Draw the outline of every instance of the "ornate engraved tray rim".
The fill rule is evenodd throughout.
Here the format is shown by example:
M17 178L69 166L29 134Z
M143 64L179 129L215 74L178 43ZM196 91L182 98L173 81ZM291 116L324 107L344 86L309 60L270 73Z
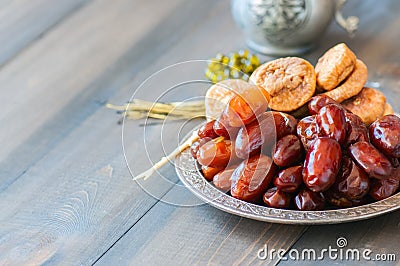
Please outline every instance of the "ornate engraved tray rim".
M386 199L369 204L351 208L319 211L304 211L277 209L250 203L237 199L219 190L206 180L200 172L196 162L191 155L189 149L185 149L181 154L176 157L175 166L176 172L183 184L193 193L199 198L212 206L229 213L243 217L261 221L286 224L334 224L362 220L371 218L391 212L400 209L400 192Z

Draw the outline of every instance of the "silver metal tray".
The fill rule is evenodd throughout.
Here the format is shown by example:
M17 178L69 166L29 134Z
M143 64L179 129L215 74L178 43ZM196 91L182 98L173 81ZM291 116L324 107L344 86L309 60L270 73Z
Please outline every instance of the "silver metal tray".
M177 174L186 187L202 200L215 207L229 213L248 218L267 222L287 224L334 224L367 219L381 215L400 209L400 192L384 200L361 206L351 208L320 211L302 211L278 209L257 205L240 200L226 194L219 190L206 180L201 174L196 162L191 155L189 149L185 149L181 154L176 157L175 166Z

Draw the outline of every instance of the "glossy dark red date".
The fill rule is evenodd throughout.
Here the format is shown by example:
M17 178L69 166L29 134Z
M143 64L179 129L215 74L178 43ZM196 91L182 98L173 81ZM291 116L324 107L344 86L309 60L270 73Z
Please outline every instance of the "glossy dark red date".
M269 185L276 171L276 167L273 162L271 158L265 155L261 154L252 157L242 162L236 169L232 174L232 178L231 195L236 198L246 201L251 202L259 202L263 194Z
M263 196L263 202L264 202L266 206L274 208L289 208L291 203L291 195L280 190L279 190L275 187L276 188L271 188L267 190L267 191Z
M354 199L352 200L347 198L341 193L337 191L331 189L323 193L327 202L336 207L342 208L346 208L359 206L362 205L367 204L370 202L370 198L368 195L363 197L359 199Z
M366 126L361 119L361 118L354 114L346 111L345 115L347 131L346 134L346 138L344 142L344 147L347 147L352 144L361 141L369 141L368 135L368 131Z
M325 199L322 193L314 192L310 190L306 189L303 189L295 196L294 201L295 207L300 210L307 211L313 211L322 210L325 206Z
M368 175L359 167L354 163L352 159L346 156L342 160L342 167L340 172L334 185L333 186L337 191L341 193L347 198L351 200L355 200L363 198L368 192L370 187L370 183Z
M370 191L369 190L369 195L376 200L381 200L389 197L393 195L399 188L399 179L395 177L390 177L386 179L377 180L373 180L372 183Z
M270 96L264 89L260 89L256 86L250 86L239 94L238 94L231 98L226 107L221 115L221 122L231 127L241 127L250 123L267 110Z
M319 111L321 109L325 106L329 104L334 104L338 105L338 103L334 100L328 96L323 94L321 94L311 98L308 104L308 109L310 114L312 115L316 115Z
M225 138L226 139L230 139L234 140L240 128L235 128L230 126L226 123L224 123L221 121L221 117L222 116L218 117L216 121L214 122L213 129L216 134Z
M344 208L348 208L353 206L353 202L341 193L334 189L329 189L329 190L323 193L326 200L328 202L332 205L337 207Z
M194 142L193 143L190 147L190 150L192 155L196 160L197 158L197 153L200 147L212 139L208 138L203 138L201 139L200 139Z
M362 141L351 145L349 148L349 153L353 159L370 177L380 179L387 178L392 172L394 168L389 160L385 155L380 152L371 144L368 142Z
M235 150L238 157L245 159L255 151L262 150L266 153L268 153L277 140L289 134L295 134L297 120L292 116L279 112L269 111L262 114L254 121L245 127L240 129L237 135L235 143Z
M305 150L308 150L311 145L313 142L318 136L318 127L316 121L316 116L314 115L315 116L310 116L306 117L299 121L297 125L297 134L301 141Z
M280 139L285 136L290 134L294 135L295 133L296 135L297 119L291 115L281 112L272 111L270 112L266 112L272 114L274 120L274 124L275 126L277 139Z
M325 136L333 139L342 144L344 143L346 136L346 127L345 112L343 108L335 104L330 104L321 108L318 113L316 117L316 121L318 126L320 136Z
M303 157L303 149L302 144L298 137L294 135L288 135L283 137L277 142L273 151L273 159L275 164L281 167L294 165L300 161Z
M389 156L396 158L400 158L400 118L395 115L386 115L376 121L371 125L369 129L369 133L370 139L374 146Z
M203 175L207 181L212 181L215 175L224 169L223 167L216 168L214 167L207 166L203 166L202 165L201 170L203 174Z
M388 157L388 158L391 162L393 167L396 168L400 167L400 160L399 160L400 158L396 158Z
M278 175L274 180L274 185L280 190L284 192L293 193L297 191L299 189L303 182L302 173L302 166L295 166L282 170L278 173Z
M224 169L226 170L221 171L214 176L213 179L213 184L219 189L225 192L228 192L231 188L231 183L232 183L231 179L232 175L235 170L237 166L233 166L231 167Z
M210 121L204 124L199 128L198 132L198 136L201 138L208 138L213 139L219 136L214 130L215 119Z
M315 140L310 148L307 153L303 168L303 180L306 186L311 190L315 192L321 192L325 191L334 184L337 175L341 165L342 153L341 148L339 144L336 140L330 138L324 137Z
M199 141L195 141L195 143L194 141L190 147L190 150L191 154L194 159L197 159L197 153L200 147L200 145Z
M271 140L275 139L276 133L271 126L273 124L273 120L272 116L267 113L264 113L259 116L257 120L251 123L245 127L241 128L238 133L235 142L235 149L236 155L240 158L244 159L248 158L251 153L257 150L261 150L263 146L268 146L271 138Z
M233 163L238 160L234 153L233 146L231 140L221 140L217 138L213 140L206 143L200 147L196 155L198 161L201 165L206 166L217 168L226 167L229 163Z

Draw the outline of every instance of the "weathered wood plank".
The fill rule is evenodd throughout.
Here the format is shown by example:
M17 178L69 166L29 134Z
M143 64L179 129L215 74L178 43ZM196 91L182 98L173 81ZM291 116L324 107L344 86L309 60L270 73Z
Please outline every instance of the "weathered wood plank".
M37 39L39 38L55 25L85 4L88 0L63 0L59 1L45 0L38 0L34 1L26 0L20 1L2 1L0 4L0 44L0 67Z
M95 261L128 231L126 235L102 258L100 262L150 262L151 249L156 249L171 262L175 256L182 262L190 262L224 264L226 256L232 256L231 262L264 263L255 259L256 251L266 243L278 248L289 248L305 227L291 227L263 224L229 215L207 206L192 208L179 208L157 204L157 198L190 202L191 196L186 194L176 198L176 189L166 194L177 180L172 167L168 165L161 173L171 181L169 185L160 184L160 177L156 176L146 182L155 198L149 196L137 186L133 186L125 166L120 146L120 128L115 126L116 116L96 103L111 97L113 102L122 102L129 98L133 89L150 74L166 65L191 58L207 58L219 51L225 52L243 47L243 40L232 27L227 2L181 1L144 1L145 6L129 1L96 1L78 12L0 71L0 84L7 84L0 99L5 112L0 115L0 122L6 130L0 132L2 149L0 153L2 184L0 198L0 264L44 263L61 264L89 264ZM127 149L135 152L128 158L131 168L138 171L147 167L149 162L142 144L143 131L138 122L127 123L129 135ZM148 128L147 138L154 141L148 148L153 160L163 154L158 142L160 126ZM173 146L176 141L176 132L171 128L166 130L166 142ZM133 245L129 240L133 240L148 246L139 250L126 250L126 246ZM152 98L163 92L163 87L155 87L144 96ZM313 60L322 53L320 49L307 57ZM145 237L144 231L164 243ZM338 41L339 34L329 40L330 44ZM195 226L206 232L193 232ZM162 262L159 258L154 258L153 263ZM170 235L169 226L177 235ZM204 217L211 219L212 223L205 222ZM195 91L180 96L186 97ZM226 219L225 226L219 224ZM167 243L169 236L173 241ZM177 247L184 251L178 253Z
M90 264L99 256L127 230L133 223L155 203L154 199L146 195L140 188L132 183L121 153L120 142L120 128L115 126L115 116L107 110L102 109L75 131L37 164L0 195L0 204L2 212L0 216L0 264L40 264L46 262L76 264ZM165 193L163 188L158 188L154 182L153 194L160 197ZM99 124L101 116L104 120Z
M168 28L157 27L181 1L174 1L160 5L160 9L153 11L154 17L149 17L147 13L155 2L137 6L130 1L122 1L112 4L107 1L97 1L86 6L63 23L55 30L51 32L24 52L24 55L17 58L5 66L0 72L0 80L2 87L0 94L0 103L4 111L0 115L0 124L4 126L0 132L0 174L5 177L0 181L0 191L12 183L32 165L42 157L85 118L101 106L101 102L114 93L117 88L125 84L146 65L147 60L153 60L168 47L174 45L169 41L160 42L168 33ZM154 49L155 53L143 54L145 48ZM177 22L172 19L165 26L174 26ZM122 29L140 23L140 27L131 27L127 31ZM180 34L189 28L181 27Z
M65 261L91 263L113 243L144 213L154 204L154 200L146 195L140 188L133 186L125 167L121 149L120 127L116 125L117 118L114 113L103 108L78 134L72 134L72 130L82 124L84 120L99 108L96 99L103 100L144 68L148 68L146 60L152 61L174 43L164 40L181 19L186 18L195 10L199 13L195 16L191 16L193 23L197 23L207 16L208 8L185 4L182 8L184 12L179 16L174 8L183 3L169 1L167 6L158 11L157 16L146 20L146 15L143 9L151 9L155 2L144 5L139 9L129 1L114 2L104 1L95 3L76 18L72 17L73 23L68 27L60 24L60 35L75 35L78 27L84 34L90 28L101 28L97 35L87 35L91 41L76 40L75 49L85 49L84 53L80 52L77 57L81 57L78 65L65 63L66 70L51 78L44 73L48 69L47 60L52 60L56 55L37 57L38 63L43 63L43 69L38 71L27 70L18 72L22 84L34 74L40 74L45 81L46 87L34 86L30 96L37 102L36 108L31 99L20 100L31 104L25 108L25 112L32 108L40 114L27 112L24 122L32 120L44 125L33 124L27 131L28 139L24 141L19 135L15 135L16 148L17 156L3 163L13 172L17 166L31 163L31 168L24 175L8 184L8 189L1 194L1 219L0 262L7 263L28 262L33 263ZM114 31L124 24L134 24L141 21L142 32L133 30L127 39L119 38L120 34L116 32L111 44L109 39ZM69 80L71 74L78 70L89 72L85 69L98 67L97 72L87 77L83 75L72 88L68 83L54 86L59 80ZM104 10L108 10L110 16L96 22L85 24L83 18L92 16ZM53 49L58 52L55 60L65 60L62 52L65 48L62 43L55 42ZM106 45L115 45L96 60L104 61L101 65L93 66L93 57L98 56ZM179 38L192 28L193 24L189 23L175 31ZM158 188L155 183L155 196L161 197L167 188ZM156 55L147 54L144 59L141 54L145 48L154 50ZM19 58L20 63L15 63L14 69L23 68L26 58ZM32 47L34 55L48 46L39 44L39 48ZM47 92L55 87L60 90L47 99ZM58 144L68 136L70 142L62 148ZM110 166L117 169L112 176L118 176L110 182ZM45 100L56 102L60 105L42 105ZM17 128L24 123L11 123L7 124ZM132 210L120 214L121 209L127 207ZM140 127L133 133L139 136L142 132ZM114 23L105 32L104 25ZM9 109L22 107L9 104ZM135 17L135 10L144 15ZM38 160L42 162L37 166L33 166ZM10 141L11 134L3 142ZM13 92L9 89L10 96L15 96ZM158 24L156 19L162 21L162 25ZM82 46L90 45L92 50ZM45 147L37 147L39 142ZM99 240L98 246L92 244ZM72 97L68 93L78 94ZM115 198L115 194L119 195L119 200ZM52 154L44 156L51 150ZM3 178L10 177L4 173ZM110 227L103 231L102 227ZM43 42L49 41L44 37ZM95 151L100 148L102 152Z
M294 239L298 238L306 227L293 229L293 227L258 223L212 210L208 205L194 208L179 208L158 203L120 240L97 262L106 265L115 262L125 264L150 264L154 265L167 264L203 264L220 265L241 263L245 265L250 263L257 264L267 262L257 260L257 251L266 243L269 248L282 248L289 250ZM348 13L360 16L361 20L360 29L355 39L351 39L341 30L336 25L332 25L317 50L304 56L314 63L323 52L338 42L346 42L368 65L370 69L370 80L380 82L383 90L396 110L400 110L399 101L399 94L398 77L394 75L399 54L396 50L398 45L399 36L395 29L400 22L387 15L388 10L397 10L399 6L395 1L382 3L372 12L365 15L371 8L372 1L358 1L347 5ZM355 243L362 240L357 235L362 236L373 230L370 226L363 230L366 224L372 223L375 228L379 223L374 220L344 225L317 227L310 227L310 237L300 240L294 247L311 247L318 248L324 244L335 244L336 238L331 238L329 233L326 236L325 231L336 235L344 229L349 240ZM388 222L385 231L384 236L397 229L397 222ZM392 221L398 221L398 212L378 219L388 219ZM376 53L376 46L384 47L385 52ZM384 32L376 32L384 25L389 28ZM179 196L173 188L167 195ZM367 247L376 238L371 235ZM386 245L380 245L386 247L396 244L391 242ZM374 246L379 250L379 246L383 239ZM383 78L381 69L387 70ZM288 235L292 235L292 239L283 239ZM313 236L318 236L317 241L313 241ZM269 57L263 57L266 61ZM359 231L364 233L353 232Z
M155 70L182 59L195 58L208 58L220 49L222 40L203 46L204 38L210 38L210 26L218 24L215 39L232 21L220 22L222 13L227 10L227 2L202 1L188 2L178 1L165 3L152 18L145 11L151 11L157 2L147 2L139 8L130 1L97 1L86 6L0 70L0 80L4 86L0 100L5 112L1 114L0 120L5 130L1 132L2 148L2 191L0 195L0 264L48 263L89 264L95 261L150 209L178 180L171 165L161 172L170 179L169 185L161 184L157 175L145 183L151 188L151 198L141 188L133 184L126 169L120 145L120 128L116 124L117 118L113 112L100 107L96 101L105 99L119 90L113 101L125 101L132 92L132 84L138 83ZM144 153L143 140L143 129L137 126L142 122L131 122L127 126L132 140L126 148ZM146 136L154 139L148 150L153 156L160 157L163 153L161 146L157 144L161 127L155 126L147 129ZM224 35L225 49L239 48L242 44L236 38L235 32ZM130 163L133 169L142 170L150 164L145 156L135 156ZM141 21L141 28L132 28L132 32L122 34L114 30ZM176 142L176 129L170 129L164 141L172 147ZM155 98L164 91L165 87L158 87L147 93L147 97ZM185 98L200 92L188 90L179 96ZM182 76L188 69L174 75Z
M206 204L192 207L179 207L160 202L152 209L100 259L97 264L101 265L120 264L151 265L240 265L274 264L277 260L258 260L258 251L266 245L271 249L289 248L302 233L305 227L301 226L282 225L260 222L232 215L216 209ZM165 197L179 198L182 203L190 204L194 196L189 194L191 192L182 193L176 185Z

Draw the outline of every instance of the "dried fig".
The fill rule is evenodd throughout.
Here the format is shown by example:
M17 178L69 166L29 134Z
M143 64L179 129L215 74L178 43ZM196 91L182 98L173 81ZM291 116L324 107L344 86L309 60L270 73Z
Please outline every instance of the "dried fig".
M251 84L243 80L239 79L227 79L229 80L224 80L217 83L211 86L206 93L205 99L206 113L207 121L215 119L220 115L225 108L231 98L237 94L241 94L248 86L252 86Z
M383 116L387 115L394 114L394 111L392 106L388 103L386 103Z
M347 78L353 70L356 63L356 57L354 53L348 48L346 44L340 43L330 49L319 59L317 64L315 68L316 76L317 86L327 91L331 90L338 86L341 82Z
M339 103L356 95L362 90L367 80L368 75L368 71L367 67L361 60L357 60L353 71L339 86L332 90L325 93L325 95L329 96L334 100Z
M351 98L343 102L342 101L342 106L353 113L361 118L365 124L369 126L373 122L378 118L382 117L385 109L386 101L386 97L380 91L368 87L364 87L358 95Z
M255 70L250 78L258 87L266 90L270 94L271 98L269 103L269 107L275 110L288 112L293 111L304 105L313 95L315 91L316 81L314 67L307 61L297 57L287 57L268 62L262 65Z

